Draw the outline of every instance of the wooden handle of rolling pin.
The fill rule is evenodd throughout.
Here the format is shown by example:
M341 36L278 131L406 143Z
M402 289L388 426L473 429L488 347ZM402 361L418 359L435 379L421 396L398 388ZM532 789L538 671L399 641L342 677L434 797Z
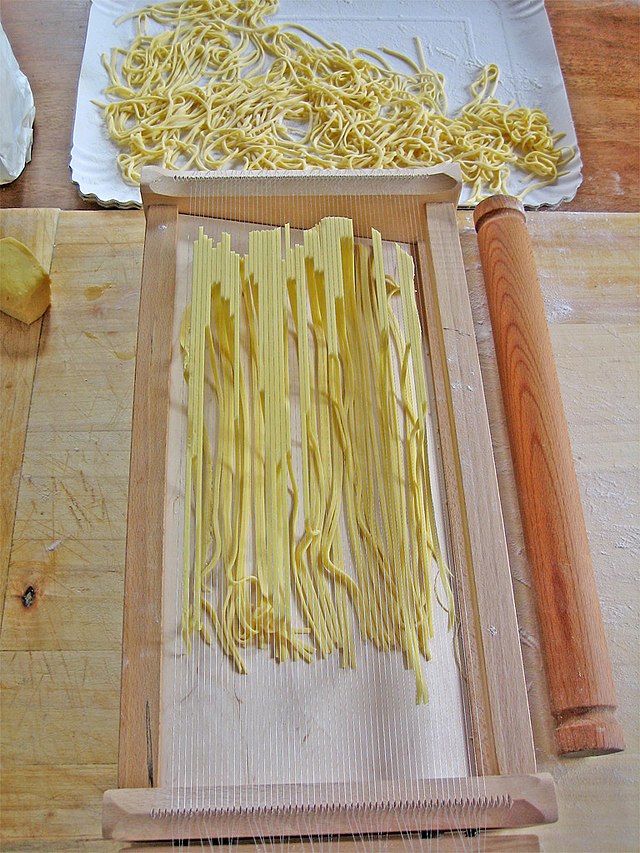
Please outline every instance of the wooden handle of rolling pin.
M556 743L560 754L601 755L624 749L623 733L614 713L617 703L574 464L533 252L521 202L508 196L493 196L478 205L474 217L487 293L528 555L532 567L552 711L556 722Z

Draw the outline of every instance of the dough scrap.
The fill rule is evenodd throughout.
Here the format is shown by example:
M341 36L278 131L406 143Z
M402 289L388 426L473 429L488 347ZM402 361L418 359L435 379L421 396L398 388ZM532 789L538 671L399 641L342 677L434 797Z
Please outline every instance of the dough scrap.
M28 247L12 237L7 237L0 240L0 310L28 325L32 323L42 315L50 305L51 299L50 277Z

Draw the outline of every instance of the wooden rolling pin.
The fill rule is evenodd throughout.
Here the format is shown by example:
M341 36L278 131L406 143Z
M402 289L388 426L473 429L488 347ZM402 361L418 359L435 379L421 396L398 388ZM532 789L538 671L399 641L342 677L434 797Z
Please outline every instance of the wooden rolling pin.
M617 702L591 560L583 512L533 252L521 202L508 196L493 196L477 206L474 216L489 305L527 550L533 574L552 713L556 723L556 742L559 754L600 755L624 749L623 733L614 713Z

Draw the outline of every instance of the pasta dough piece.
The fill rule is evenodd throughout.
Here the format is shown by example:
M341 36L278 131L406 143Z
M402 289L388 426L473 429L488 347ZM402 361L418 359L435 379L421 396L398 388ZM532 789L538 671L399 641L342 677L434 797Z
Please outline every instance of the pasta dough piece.
M11 237L0 239L0 310L9 315L29 325L40 317L50 305L51 299L50 280L49 276L29 249L17 240Z

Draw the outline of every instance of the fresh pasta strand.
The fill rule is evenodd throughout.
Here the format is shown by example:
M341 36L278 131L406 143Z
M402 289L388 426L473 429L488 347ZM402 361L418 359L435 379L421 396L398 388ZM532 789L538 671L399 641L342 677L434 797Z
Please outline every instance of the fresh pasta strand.
M496 64L486 65L470 88L472 99L455 115L448 115L443 76L427 67L420 41L416 39L419 62L390 50L382 51L403 61L407 73L395 71L383 57L365 47L350 51L297 24L275 25L267 21L279 4L262 0L187 0L148 6L117 21L136 18L138 32L128 50L118 48L102 58L109 80L104 92L109 98L102 105L108 133L121 150L116 159L125 181L137 185L143 165L154 164L168 168L225 169L377 168L431 166L451 161L458 162L474 203L490 193L505 192L514 168L530 178L521 195L558 180L575 154L573 149L562 147L543 111L502 103L494 97L500 74ZM165 28L152 34L149 22Z
M449 631L454 627L454 601L447 567L438 542L427 452L428 397L420 323L414 292L413 258L396 245L394 279L385 267L381 234L373 229L371 247L355 240L350 219L330 216L302 234L299 244L292 246L290 227L250 231L248 255L234 253L228 233L215 245L201 228L194 244L191 304L185 309L180 332L184 376L188 386L186 484L182 630L188 650L198 633L207 645L217 641L239 673L246 673L243 649L268 646L276 662L309 661L338 652L343 668L357 667L356 627L362 642L373 644L381 653L399 651L415 675L417 703L429 700L424 664L432 655L434 598L449 613ZM295 337L300 433L292 436L289 334ZM301 448L297 469L293 461L293 441ZM301 493L304 524L297 525Z

